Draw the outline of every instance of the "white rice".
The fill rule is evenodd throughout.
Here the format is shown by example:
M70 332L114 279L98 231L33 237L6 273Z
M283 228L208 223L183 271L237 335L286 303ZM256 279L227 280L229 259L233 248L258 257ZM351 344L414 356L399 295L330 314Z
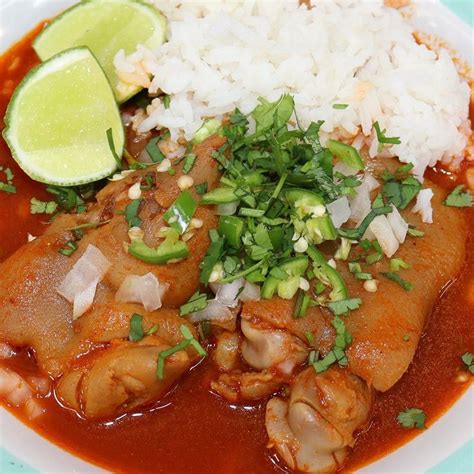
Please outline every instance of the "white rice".
M323 143L329 135L354 141L358 149L366 142L372 157L376 154L378 145L372 125L377 120L388 136L399 136L402 144L385 147L382 155L399 157L401 161L414 163L416 175L421 177L427 166L433 166L437 161L460 162L467 143L470 92L468 84L459 76L447 51L435 53L416 43L412 28L399 11L384 6L382 0L319 0L310 11L295 0L275 1L170 1L152 0L168 19L168 42L153 52L141 47L133 55L118 54L115 63L118 73L143 86L150 77L149 93L161 91L171 95L170 107L166 110L160 99L154 99L151 105L134 119L135 128L144 133L155 128L168 127L174 140L183 135L189 141L207 117L219 117L237 107L246 114L255 107L259 95L274 101L283 93L294 94L299 122L306 127L311 121L324 120L322 135ZM333 109L333 104L350 104L346 109Z

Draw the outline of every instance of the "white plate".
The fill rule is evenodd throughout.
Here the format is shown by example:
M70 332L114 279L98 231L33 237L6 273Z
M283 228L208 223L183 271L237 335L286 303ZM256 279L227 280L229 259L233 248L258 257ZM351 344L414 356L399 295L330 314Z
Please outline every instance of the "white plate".
M474 442L474 387L471 387L435 424L412 441L379 461L364 468L362 473L419 473L426 472L437 473L474 472L473 458ZM0 470L1 474L38 472L49 473L79 473L90 474L104 471L73 456L39 436L2 408L0 408ZM416 0L415 16L411 19L420 31L435 34L448 42L452 48L460 53L469 64L474 65L473 30L437 0ZM71 0L0 0L0 52L6 49L41 21L56 14L77 1ZM454 0L456 9L465 8L460 12L472 20L472 10L474 0Z

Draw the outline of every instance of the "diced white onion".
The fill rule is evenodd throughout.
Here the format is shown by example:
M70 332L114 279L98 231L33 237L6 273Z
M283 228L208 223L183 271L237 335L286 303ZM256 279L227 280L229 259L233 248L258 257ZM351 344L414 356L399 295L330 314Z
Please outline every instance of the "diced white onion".
M431 200L433 196L433 191L429 188L425 188L418 193L416 203L412 210L413 213L419 213L421 216L422 222L427 223L432 223L433 221L432 217L433 211L431 204Z
M236 211L239 203L237 200L236 202L234 202L223 204L218 205L216 211L217 215L231 215L235 214Z
M364 175L363 183L365 183L369 191L370 192L380 187L380 183L374 178L372 174L366 172Z
M351 211L348 200L346 196L342 196L326 206L329 213L331 217L333 223L336 228L340 228L344 223L348 221L351 215Z
M370 231L374 234L382 249L385 255L390 258L397 251L399 247L399 242L395 236L391 226L386 216L382 215L376 217L371 223L369 227Z
M0 368L0 395L4 396L8 403L17 406L22 406L32 397L33 393L31 388L22 377L12 370Z
M361 223L363 219L367 216L371 209L371 205L370 194L368 186L363 182L360 186L354 188L356 193L355 197L350 200L350 207L351 213L350 218L356 221L357 225Z
M245 280L245 284L244 289L239 296L239 297L242 302L253 301L258 301L261 299L260 292L260 287L257 285L253 283L246 281Z
M409 227L407 222L403 218L400 214L397 208L392 204L392 212L386 216L392 228L393 232L399 243L404 243L407 233Z
M187 318L190 322L196 323L206 321L208 321L215 325L218 325L227 329L231 330L235 329L236 314L233 314L230 309L215 299L208 301L207 307L203 310L196 312L190 314Z
M169 286L168 284L161 284L155 275L150 272L143 276L132 275L128 275L123 281L115 296L115 300L119 302L138 303L142 304L147 311L154 311L162 306L162 301L161 299Z
M26 402L25 407L25 411L29 419L29 420L33 420L44 414L46 410L37 399L31 398Z
M358 170L355 169L349 166L341 161L337 161L334 166L333 169L334 172L338 172L344 175L348 176L357 174Z
M238 279L233 281L233 282L221 284L213 283L211 287L215 293L215 299L220 303L229 308L234 308L238 306L240 292L244 290L241 289L244 288L245 282L243 278Z
M12 357L16 355L16 353L13 348L9 345L5 343L0 343L0 359L7 359Z
M98 248L92 245L88 245L87 249L75 264L66 276L57 291L73 305L73 319L76 319L86 312L93 303L97 285L103 278L109 269L111 264L108 260Z
M51 380L46 377L39 377L31 376L26 378L28 383L34 390L37 394L44 397L50 392L51 388Z
M138 199L141 197L141 185L140 181L138 181L130 187L128 191L128 195L129 199L133 200Z

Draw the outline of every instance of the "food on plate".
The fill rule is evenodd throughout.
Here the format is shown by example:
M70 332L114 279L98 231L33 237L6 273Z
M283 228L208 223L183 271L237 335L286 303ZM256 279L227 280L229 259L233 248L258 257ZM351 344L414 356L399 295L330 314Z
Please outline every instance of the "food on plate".
M1 196L28 203L29 217L8 216L11 227L22 221L39 226L2 257L0 288L0 396L15 413L82 456L114 470L144 472L183 472L197 461L196 472L330 472L358 467L380 453L373 445L387 435L386 451L397 446L404 435L430 426L439 410L467 387L472 371L473 338L468 329L462 339L453 337L452 325L469 328L472 306L469 267L472 263L472 190L470 156L469 86L445 51L433 52L415 41L411 25L401 12L380 2L337 1L308 4L287 1L275 8L267 3L138 2L133 0L90 0L69 9L10 53L24 63L13 77L18 85L9 105L3 133L12 155L0 168L6 180L0 184ZM32 44L43 62L25 76ZM236 444L240 440L235 459L217 454ZM23 172L48 186L22 180ZM151 459L156 453L162 461L158 469Z

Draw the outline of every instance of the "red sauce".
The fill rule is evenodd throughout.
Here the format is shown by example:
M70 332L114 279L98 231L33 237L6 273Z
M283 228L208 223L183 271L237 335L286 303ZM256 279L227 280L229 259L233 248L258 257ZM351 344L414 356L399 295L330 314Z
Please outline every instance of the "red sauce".
M215 370L207 360L183 378L176 389L151 409L125 416L111 423L94 423L81 419L73 412L62 407L53 396L46 399L47 414L30 424L37 432L73 453L116 472L155 473L263 473L282 472L265 447L264 404L235 407L209 392L209 384ZM359 437L345 469L352 470L388 453L418 434L417 430L405 430L396 424L396 415L408 407L422 408L426 412L429 427L460 395L469 384L456 382L456 377L463 372L460 355L467 351L474 352L474 334L472 330L474 310L474 278L467 268L474 268L474 230L471 224L465 267L459 278L443 290L429 321L412 365L402 379L387 393L378 395L371 424ZM29 214L30 197L47 198L45 186L30 180L15 164L4 141L0 138L0 165L9 166L15 174L14 183L19 191L15 194L2 193L0 201L0 261L27 241L27 233L40 234L45 228L42 218ZM12 91L28 70L39 62L30 46L41 25L0 58L0 77L4 78L0 95L0 114L3 118ZM26 350L8 363L21 374L35 373L34 359ZM430 178L451 189L461 177L437 170L430 172ZM474 209L466 210L466 218L474 223ZM19 411L11 409L14 414L27 422Z

